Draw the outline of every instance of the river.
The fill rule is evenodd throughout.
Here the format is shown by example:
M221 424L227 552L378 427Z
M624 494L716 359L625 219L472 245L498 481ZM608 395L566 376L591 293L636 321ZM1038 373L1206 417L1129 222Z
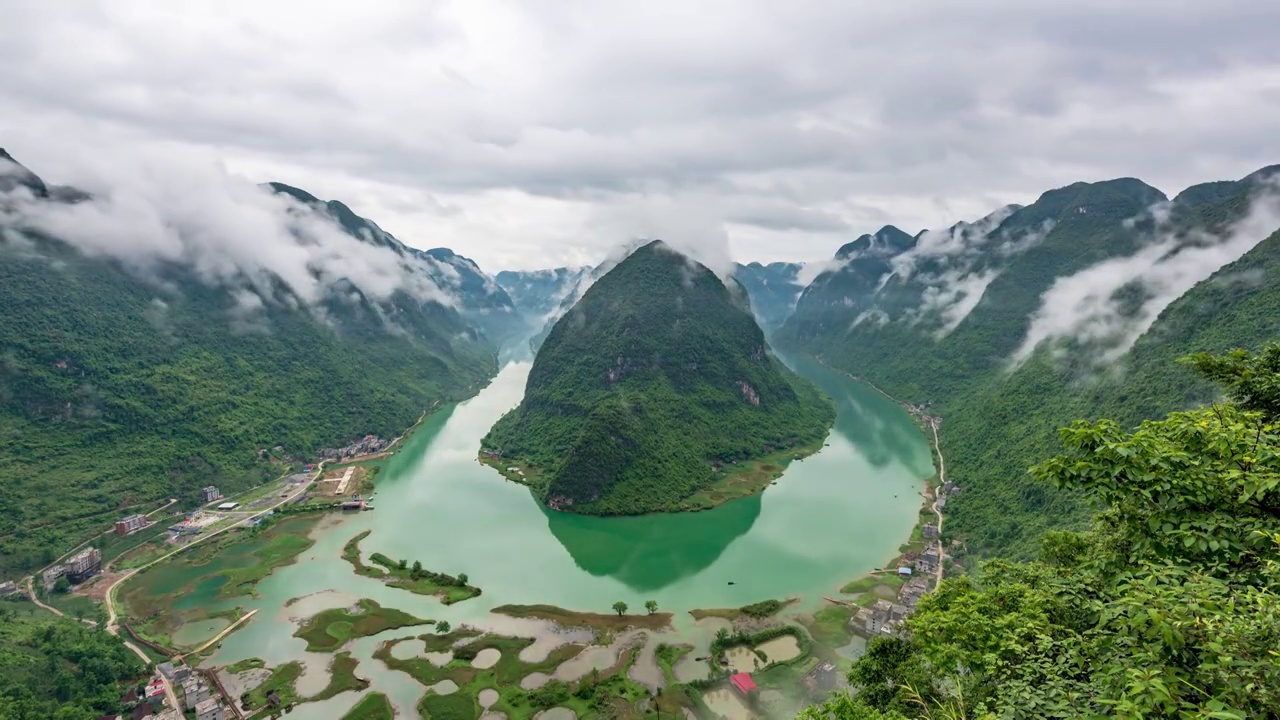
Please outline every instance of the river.
M515 630L521 623L490 614L496 605L545 603L577 610L607 612L620 599L638 611L648 599L676 614L677 628L690 628L689 609L738 606L763 599L802 595L809 607L844 583L892 558L916 522L923 479L933 472L928 444L907 413L875 390L808 361L793 363L797 370L821 386L838 404L837 422L822 451L794 464L765 493L700 512L602 519L555 512L538 504L525 487L508 481L476 460L481 438L503 413L519 403L530 366L529 361L508 362L489 386L473 398L429 417L383 468L370 512L328 519L314 533L318 542L293 565L280 569L257 585L258 597L215 602L216 587L200 588L182 600L185 606L235 604L264 610L225 640L213 661L219 665L254 656L275 663L304 657L304 642L291 636L296 626L291 620L365 596L426 618ZM450 607L356 575L340 555L343 543L365 529L371 530L361 549L421 562L427 569L456 574L464 571L484 595ZM422 691L411 679L378 667L376 687L409 706ZM366 638L355 645L363 676L375 674L368 659L379 638ZM320 593L311 600L285 607L291 599ZM422 631L405 629L388 636L406 636Z

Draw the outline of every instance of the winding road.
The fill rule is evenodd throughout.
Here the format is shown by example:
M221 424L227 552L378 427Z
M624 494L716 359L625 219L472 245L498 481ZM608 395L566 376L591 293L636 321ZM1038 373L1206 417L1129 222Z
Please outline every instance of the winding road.
M940 449L936 419L931 418L929 423L932 430L934 450L938 457L939 469L939 479L932 508L937 518L938 546L939 557L936 572L935 589L939 586L943 578L943 569L946 557L942 541L942 535L944 515L939 504L946 481L945 476L945 461Z

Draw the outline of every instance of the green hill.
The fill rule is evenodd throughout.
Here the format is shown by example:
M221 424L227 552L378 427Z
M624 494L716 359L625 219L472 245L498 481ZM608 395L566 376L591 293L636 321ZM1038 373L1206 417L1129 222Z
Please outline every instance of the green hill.
M401 292L376 302L343 280L334 284L323 302L309 308L278 282L266 290L246 279L213 287L191 267L171 263L144 275L108 257L88 257L61 240L24 228L19 218L7 217L0 244L0 468L3 487L0 532L0 573L7 575L36 567L135 508L149 510L171 496L193 506L199 487L214 482L228 495L280 473L270 459L303 458L370 433L394 438L434 403L469 396L496 370L493 349L454 308L435 302L423 303ZM244 301L251 291L258 301L252 313L246 313Z
M482 444L485 450L535 469L530 475L536 494L551 507L591 514L631 514L684 508L686 499L728 473L722 469L791 448L811 447L823 439L835 415L832 406L816 389L784 368L770 353L762 333L749 312L745 293L736 282L727 287L715 274L656 241L642 247L595 282L578 303L556 323L535 358L522 403L497 423Z
M1056 429L1076 417L1111 416L1128 426L1212 399L1214 390L1174 360L1187 353L1259 346L1280 332L1280 298L1275 289L1276 236L1267 240L1169 304L1130 348L1111 359L1118 347L1107 337L1042 344L1018 367L1009 364L1026 339L1044 295L1057 281L1090 282L1081 272L1159 246L1171 256L1190 248L1225 242L1233 224L1248 213L1259 174L1238 181L1194 186L1164 206L1165 219L1147 210L1165 199L1162 193L1133 179L1074 185L1045 193L1034 205L1002 211L984 221L918 237L916 248L896 254L877 278L874 271L853 279L860 256L806 288L793 316L774 339L782 346L821 355L826 362L866 378L902 400L932 403L932 411L945 419L940 440L950 478L965 488L949 506L948 529L975 553L1032 557L1044 529L1085 526L1091 508L1076 495L1033 482L1026 468L1058 447ZM1138 275L1123 281L1106 300L1118 308L1118 322L1141 327L1136 312L1152 291ZM975 293L967 299L957 289Z

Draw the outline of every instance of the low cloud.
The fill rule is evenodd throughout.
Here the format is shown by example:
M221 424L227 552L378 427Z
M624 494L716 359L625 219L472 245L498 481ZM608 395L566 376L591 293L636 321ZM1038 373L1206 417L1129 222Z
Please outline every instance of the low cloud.
M243 287L248 282L261 297L272 298L278 280L301 302L310 306L324 299L338 284L354 287L372 300L384 300L401 290L420 300L454 305L456 301L430 277L427 266L386 248L365 243L343 232L327 215L233 175L214 163L173 162L152 155L140 158L102 160L85 170L84 185L93 198L73 204L40 200L19 187L7 195L5 224L33 229L65 241L89 256L110 256L145 275L170 262L191 268L205 282L213 286ZM242 297L238 306L250 309Z
M934 333L934 338L940 340L955 330L959 325L979 303L986 289L1001 273L996 270L986 270L981 272L967 273L952 271L945 273L936 280L937 284L928 286L923 295L918 317L936 317L942 324Z
M1119 359L1148 330L1162 311L1197 284L1208 279L1221 268L1239 259L1280 227L1280 193L1271 187L1253 199L1247 214L1217 236L1201 230L1178 236L1166 229L1132 255L1106 260L1055 282L1044 294L1024 341L1011 358L1010 368L1021 366L1040 346L1048 344L1053 351L1060 350L1062 343L1072 341L1095 349L1093 356L1100 366ZM1223 278L1223 282L1235 282L1237 277Z

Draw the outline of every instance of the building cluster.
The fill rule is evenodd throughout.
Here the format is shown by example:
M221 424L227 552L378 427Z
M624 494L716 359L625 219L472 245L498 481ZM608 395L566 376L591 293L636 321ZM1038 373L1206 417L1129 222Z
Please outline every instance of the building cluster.
M200 492L202 502L207 504L222 498L223 496L219 489L215 486L212 485L202 488Z
M52 566L45 570L41 577L46 592L51 591L56 584L59 578L66 577L71 584L80 584L100 571L102 560L101 551L94 547L89 547L70 557L64 563Z
M915 609L920 599L929 590L929 579L922 575L911 577L899 590L896 601L884 599L879 600L872 606L861 609L850 621L851 629L862 632L871 637L879 635L895 635L905 620Z
M340 448L321 450L319 454L323 459L340 461L352 457L377 453L385 450L390 442L373 435L367 435L361 439Z
M949 481L943 484L939 490L936 502L936 506L940 510L944 508L950 496L960 492L960 487Z
M119 520L115 523L114 528L115 533L121 537L132 535L154 524L141 514L133 514Z

